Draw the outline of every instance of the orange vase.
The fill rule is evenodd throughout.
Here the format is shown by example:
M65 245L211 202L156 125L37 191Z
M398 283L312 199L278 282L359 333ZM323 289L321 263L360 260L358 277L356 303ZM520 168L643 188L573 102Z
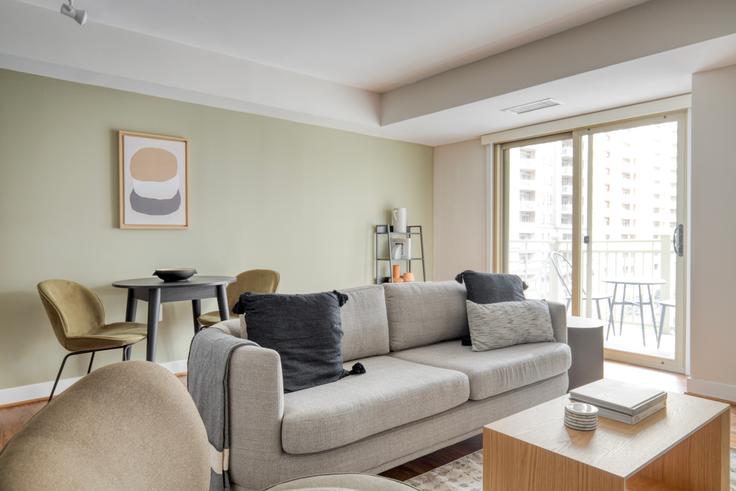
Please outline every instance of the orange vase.
M396 265L392 265L392 282L397 283L402 282L403 280L401 276L401 272L400 270L401 268L399 264L394 264Z

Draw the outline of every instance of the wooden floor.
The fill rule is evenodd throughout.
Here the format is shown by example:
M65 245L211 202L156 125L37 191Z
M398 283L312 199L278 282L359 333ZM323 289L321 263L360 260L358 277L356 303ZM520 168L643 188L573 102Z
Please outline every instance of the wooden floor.
M406 480L474 452L482 448L481 434L384 472L382 475L400 480ZM683 375L608 361L605 364L605 377L661 388L671 392L685 393L686 389L686 381ZM45 405L45 400L7 407L0 407L0 448L39 410ZM731 406L731 448L736 448L736 406ZM182 382L186 384L186 377L183 373L178 376Z

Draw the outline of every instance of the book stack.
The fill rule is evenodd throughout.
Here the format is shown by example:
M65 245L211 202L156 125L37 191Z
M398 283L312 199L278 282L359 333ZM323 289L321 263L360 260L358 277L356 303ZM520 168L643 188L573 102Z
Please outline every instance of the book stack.
M603 379L574 389L569 394L571 401L581 402L594 405L598 408L598 416L607 418L629 424L635 424L665 408L667 396L665 391L643 387L614 380Z

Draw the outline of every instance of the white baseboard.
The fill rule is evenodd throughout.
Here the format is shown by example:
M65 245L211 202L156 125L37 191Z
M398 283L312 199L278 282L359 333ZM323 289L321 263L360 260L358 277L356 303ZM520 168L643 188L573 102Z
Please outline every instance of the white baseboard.
M687 383L687 390L689 393L701 395L727 401L736 402L736 385L700 379L695 379L688 376Z
M53 380L44 382L29 385L0 389L0 406L10 404L18 403L31 400L48 397L53 386ZM159 364L174 373L186 372L187 368L187 360L177 360ZM69 378L60 379L54 395L61 393L82 377L71 377Z

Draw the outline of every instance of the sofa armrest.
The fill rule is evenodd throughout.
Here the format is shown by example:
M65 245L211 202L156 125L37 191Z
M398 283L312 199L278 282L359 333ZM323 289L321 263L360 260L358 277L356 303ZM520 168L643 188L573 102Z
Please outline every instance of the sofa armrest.
M237 316L236 318L218 322L210 327L212 329L217 329L229 335L240 338L241 336L241 325L240 320Z
M567 326L566 322L567 318L566 306L564 304L550 301L548 303L553 329L553 333L554 337L557 342L567 343Z
M254 482L255 477L264 467L268 468L278 465L278 458L282 453L281 436L281 428L284 411L284 395L282 369L279 355L275 350L254 346L241 346L232 353L230 364L228 385L229 393L230 429L230 470L234 483Z

